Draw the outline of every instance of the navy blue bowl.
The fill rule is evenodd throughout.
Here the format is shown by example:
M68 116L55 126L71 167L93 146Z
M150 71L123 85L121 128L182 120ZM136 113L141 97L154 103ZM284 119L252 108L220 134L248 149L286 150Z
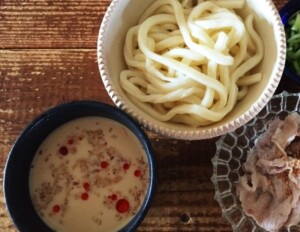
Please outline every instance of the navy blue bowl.
M136 215L121 231L132 231L136 229L142 221L148 211L154 193L155 181L155 168L152 148L147 136L136 121L122 111L107 104L93 101L77 101L63 104L53 108L39 116L29 125L25 129L17 139L10 152L4 171L4 194L8 211L17 228L22 232L50 232L52 231L40 218L36 212L31 201L29 190L29 175L31 163L38 148L43 141L50 133L63 124L71 120L82 117L91 116L99 116L109 118L123 124L133 132L142 144L148 159L150 175L149 182L149 187L144 201L139 212Z
M293 14L299 10L300 10L300 1L298 0L290 0L280 9L279 13L284 26L286 27L288 22L288 20ZM300 76L296 74L293 67L286 61L284 72L285 77L286 76L298 84L300 84Z

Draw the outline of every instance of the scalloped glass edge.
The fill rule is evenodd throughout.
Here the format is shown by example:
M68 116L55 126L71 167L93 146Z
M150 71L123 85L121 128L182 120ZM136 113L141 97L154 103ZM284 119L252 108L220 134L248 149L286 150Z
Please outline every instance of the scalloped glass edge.
M254 146L257 138L266 131L268 123L275 118L279 118L282 119L292 112L299 112L300 106L300 94L294 93L282 92L282 94L274 95L264 108L259 112L257 116L244 125L232 132L226 134L217 140L216 145L216 151L215 155L212 159L213 170L213 174L211 178L215 189L214 199L217 201L221 208L223 217L231 224L233 231L239 232L243 231L262 232L266 231L257 225L252 217L249 217L244 213L239 200L236 194L235 186L242 172L242 164L246 159L248 151ZM280 232L287 231L300 231L300 223L287 229L280 230Z

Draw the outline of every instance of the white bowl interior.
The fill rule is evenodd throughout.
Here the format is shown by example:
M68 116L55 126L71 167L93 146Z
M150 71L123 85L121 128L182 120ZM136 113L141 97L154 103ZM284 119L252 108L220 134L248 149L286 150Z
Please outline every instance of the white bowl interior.
M243 18L251 12L254 14L254 26L262 39L264 44L265 54L262 62L256 67L256 71L263 72L263 80L257 84L253 85L245 98L238 103L234 108L223 120L205 127L193 128L183 125L161 122L151 117L130 102L118 81L120 73L126 66L123 56L123 49L126 32L131 26L136 25L138 20L144 11L154 0L113 0L105 15L99 32L98 49L98 59L101 76L104 84L110 96L116 105L134 117L142 124L151 130L166 136L181 139L201 139L214 137L235 129L247 122L257 114L265 105L273 95L280 81L284 66L285 60L285 36L283 26L279 15L272 1L270 0L246 0L247 4L243 9L238 12Z

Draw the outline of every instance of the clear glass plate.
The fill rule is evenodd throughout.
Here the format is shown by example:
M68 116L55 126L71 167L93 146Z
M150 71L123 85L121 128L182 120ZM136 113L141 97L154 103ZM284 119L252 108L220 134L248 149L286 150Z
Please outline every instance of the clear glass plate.
M215 188L215 199L219 204L221 206L223 217L232 225L233 231L258 232L263 232L264 230L256 224L253 218L249 217L244 213L239 200L236 194L236 184L239 178L243 173L241 164L246 161L247 153L254 145L257 138L266 131L269 120L276 118L284 119L289 113L300 110L300 94L293 94L285 92L273 96L269 102L256 117L233 132L223 135L216 143L216 154L212 160L213 168L213 175L211 179ZM300 231L300 223L288 229L284 229L279 231Z

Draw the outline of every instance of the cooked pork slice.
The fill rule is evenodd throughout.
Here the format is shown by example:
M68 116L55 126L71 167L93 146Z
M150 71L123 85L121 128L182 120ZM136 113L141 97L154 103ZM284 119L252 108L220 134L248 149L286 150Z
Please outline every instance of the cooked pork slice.
M300 162L297 158L293 157L293 153L300 153L300 151L296 150L294 145L289 146L294 139L299 135L300 127L300 116L296 113L292 113L283 120L275 119L269 124L268 129L263 135L259 137L254 148L249 151L247 159L243 165L244 175L239 180L237 184L237 195L238 195L245 213L254 218L258 225L271 232L276 231L283 227L288 227L299 222L300 218ZM288 146L289 155L285 151Z

